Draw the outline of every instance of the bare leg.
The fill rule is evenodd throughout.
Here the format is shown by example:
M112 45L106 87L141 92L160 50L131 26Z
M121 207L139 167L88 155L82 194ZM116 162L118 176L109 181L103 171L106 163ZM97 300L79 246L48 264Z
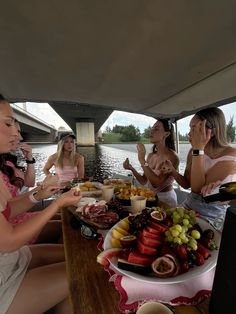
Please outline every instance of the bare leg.
M7 312L7 314L41 314L53 307L57 305L56 309L58 314L70 314L69 303L67 300L68 296L68 286L65 268L65 263L57 263L50 265L39 267L29 270L22 282L14 299Z
M59 244L37 244L29 246L32 253L32 258L29 265L28 269L31 269L37 267L65 261L64 249L63 245Z

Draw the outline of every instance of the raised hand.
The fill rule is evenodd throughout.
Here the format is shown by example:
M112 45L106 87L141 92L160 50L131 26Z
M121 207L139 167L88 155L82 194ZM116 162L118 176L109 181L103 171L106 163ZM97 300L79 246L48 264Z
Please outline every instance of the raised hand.
M145 163L145 159L146 151L145 147L143 143L138 143L136 147L137 147L138 157L139 161L141 165L144 163Z
M19 144L19 148L22 150L23 156L24 154L25 159L31 160L32 158L32 150L31 146L26 143L22 142Z
M132 167L130 163L128 158L127 157L123 163L123 165L124 169L131 170L131 166Z
M62 194L57 198L55 202L58 203L59 207L64 207L68 206L77 205L81 199L82 197L81 193L78 189L74 188L73 188L69 190L69 191Z
M208 128L206 125L206 120L202 121L197 122L193 130L191 130L191 144L193 148L198 149L203 149L203 151L205 147L211 138L212 133L212 129Z

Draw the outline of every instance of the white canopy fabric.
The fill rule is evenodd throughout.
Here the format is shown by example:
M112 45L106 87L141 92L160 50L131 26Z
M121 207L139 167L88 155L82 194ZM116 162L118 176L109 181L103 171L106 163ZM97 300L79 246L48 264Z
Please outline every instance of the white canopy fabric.
M145 114L152 116L182 117L210 104L221 105L234 101L236 97L236 4L235 0L195 0L125 0L114 1L100 0L78 0L16 1L1 1L0 22L0 36L1 40L0 57L1 78L0 83L0 92L12 102L27 101L91 105L106 108Z

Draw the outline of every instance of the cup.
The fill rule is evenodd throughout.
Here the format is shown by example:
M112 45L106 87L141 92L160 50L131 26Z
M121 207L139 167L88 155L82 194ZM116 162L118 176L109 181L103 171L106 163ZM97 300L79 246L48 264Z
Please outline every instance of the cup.
M146 207L146 200L148 199L142 196L132 196L134 197L130 197L131 203L131 213L135 214L136 213L140 211Z
M107 202L108 202L113 198L114 192L114 186L108 185L104 185L102 188L102 199L106 201Z
M173 313L168 307L161 303L152 301L150 302L145 303L137 310L136 314L173 314Z

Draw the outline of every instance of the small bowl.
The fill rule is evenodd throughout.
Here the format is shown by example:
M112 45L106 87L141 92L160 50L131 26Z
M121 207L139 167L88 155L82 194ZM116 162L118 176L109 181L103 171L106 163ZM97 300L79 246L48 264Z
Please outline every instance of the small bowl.
M136 313L137 314L173 314L173 313L168 307L163 304L158 302L150 301L145 303L139 307Z

